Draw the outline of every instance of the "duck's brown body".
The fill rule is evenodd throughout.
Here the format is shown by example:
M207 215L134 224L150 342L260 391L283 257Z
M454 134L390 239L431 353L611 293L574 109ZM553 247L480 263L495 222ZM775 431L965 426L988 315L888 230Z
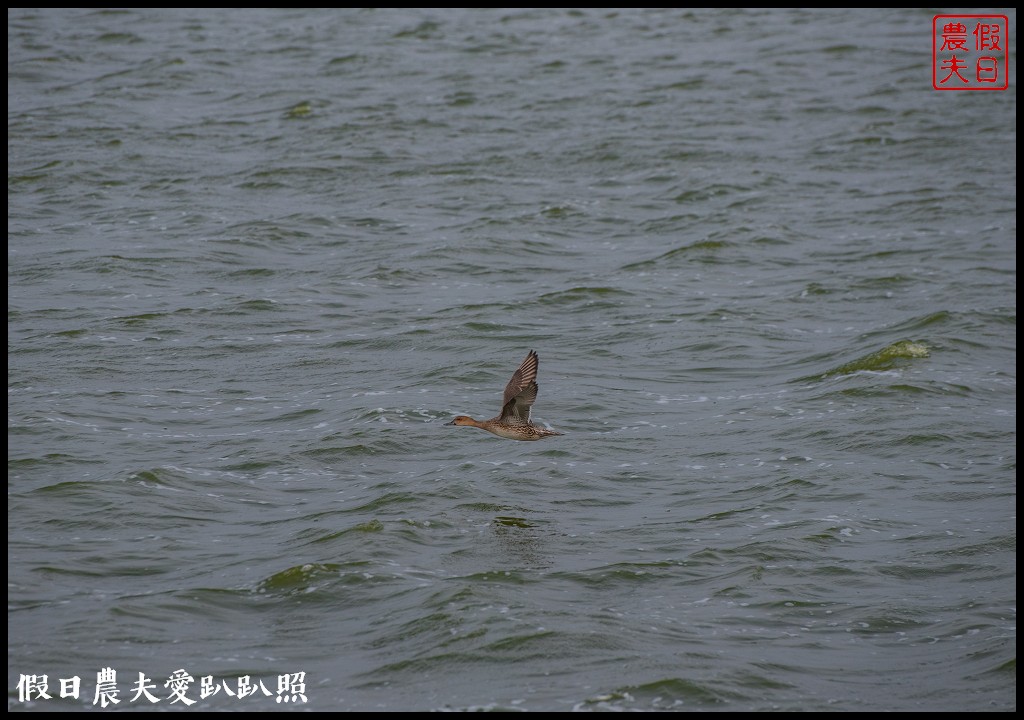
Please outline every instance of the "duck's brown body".
M502 411L499 416L486 421L479 421L461 414L445 425L468 426L477 427L504 438L525 441L537 440L564 434L534 425L530 419L530 412L538 393L536 378L539 366L539 359L536 352L531 350L513 375L505 389Z

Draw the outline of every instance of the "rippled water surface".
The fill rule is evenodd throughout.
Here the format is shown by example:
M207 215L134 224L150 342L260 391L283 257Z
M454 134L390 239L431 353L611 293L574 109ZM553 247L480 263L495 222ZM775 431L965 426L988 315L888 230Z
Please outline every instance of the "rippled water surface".
M121 709L177 708L168 678L181 669L193 709L435 710L1006 711L1016 710L1016 161L1015 12L1010 14L1011 84L1008 92L941 92L931 89L931 11L445 10L8 10L8 416L9 710L93 709L99 671L112 668ZM536 419L566 436L522 444L446 423L455 415L494 416L506 381L530 348L541 356ZM26 676L45 675L51 699L19 697ZM81 677L79 698L61 698L60 679ZM141 672L158 703L134 697ZM267 690L233 697L244 677Z

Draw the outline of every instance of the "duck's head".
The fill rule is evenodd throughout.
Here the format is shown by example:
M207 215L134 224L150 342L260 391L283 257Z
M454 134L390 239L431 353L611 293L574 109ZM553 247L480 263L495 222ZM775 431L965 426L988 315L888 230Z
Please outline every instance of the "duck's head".
M471 426L476 424L476 422L472 417L461 415L456 417L450 422L444 425L457 425L455 426L463 425L463 426L467 425Z

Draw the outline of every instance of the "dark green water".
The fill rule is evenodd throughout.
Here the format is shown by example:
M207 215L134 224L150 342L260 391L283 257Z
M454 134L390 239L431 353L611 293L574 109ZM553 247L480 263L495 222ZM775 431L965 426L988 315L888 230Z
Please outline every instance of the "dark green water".
M120 709L176 709L167 678L184 669L193 710L389 710L1014 711L1016 633L1016 82L1005 92L937 92L931 88L931 11L444 10L8 10L9 710L94 709L98 671L115 669ZM456 413L490 418L512 371L531 347L541 356L536 417L567 435L521 444L446 424ZM303 673L305 702L279 703L279 678ZM46 675L50 699L22 700L18 682ZM60 679L80 677L79 699L60 697ZM132 698L141 672L159 703ZM232 697L244 677L268 691ZM1010 11L1011 72L1015 72L1015 12Z

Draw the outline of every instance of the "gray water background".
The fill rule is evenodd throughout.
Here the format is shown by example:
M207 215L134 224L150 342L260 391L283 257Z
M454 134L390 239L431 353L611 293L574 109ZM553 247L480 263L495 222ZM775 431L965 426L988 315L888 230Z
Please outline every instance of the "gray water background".
M1011 86L1007 92L937 92L931 86L931 10L105 10L8 9L9 710L91 709L97 671L115 668L124 709L172 709L164 683L179 668L194 676L192 709L280 710L273 697L200 697L200 677L262 679L273 693L278 675L305 672L306 710L560 710L1015 711L1016 231L1015 11L1010 14ZM567 434L541 443L518 443L446 424L454 414L495 415L506 380L531 347L541 355L536 419ZM21 674L82 678L81 699L19 700ZM152 679L160 704L128 700L139 672Z

